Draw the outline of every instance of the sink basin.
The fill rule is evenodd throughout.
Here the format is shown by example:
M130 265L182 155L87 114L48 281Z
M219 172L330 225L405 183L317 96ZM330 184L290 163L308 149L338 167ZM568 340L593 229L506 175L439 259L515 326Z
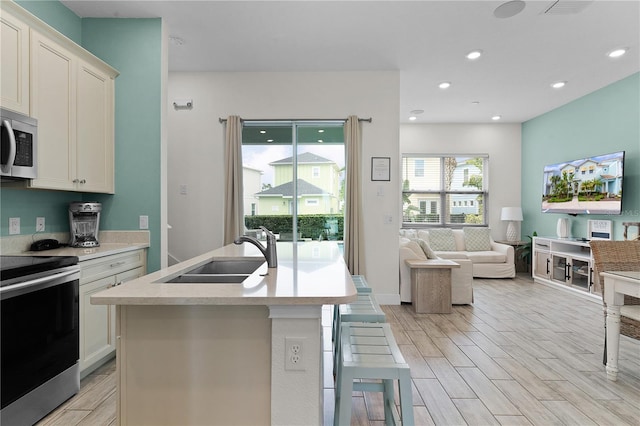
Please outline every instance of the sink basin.
M166 283L241 283L245 280L262 265L265 263L265 259L243 259L241 260L215 260L195 268L187 271L181 275L166 281L159 281Z
M234 275L226 274L184 274L173 279L166 281L168 283L240 283L244 281L251 274L238 274Z
M266 261L263 259L244 259L242 260L215 260L188 271L184 274L244 274L249 275L261 266Z

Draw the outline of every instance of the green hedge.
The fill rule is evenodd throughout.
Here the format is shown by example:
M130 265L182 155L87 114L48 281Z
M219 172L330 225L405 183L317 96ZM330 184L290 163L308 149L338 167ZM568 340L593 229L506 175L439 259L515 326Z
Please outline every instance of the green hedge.
M344 217L341 215L299 215L298 220L297 227L300 238L310 238L317 241L322 235L322 239L343 240L344 226ZM245 225L247 229L257 229L262 226L277 234L288 233L293 233L292 224L292 215L258 215L254 216L245 216ZM335 225L337 225L337 232L335 232Z

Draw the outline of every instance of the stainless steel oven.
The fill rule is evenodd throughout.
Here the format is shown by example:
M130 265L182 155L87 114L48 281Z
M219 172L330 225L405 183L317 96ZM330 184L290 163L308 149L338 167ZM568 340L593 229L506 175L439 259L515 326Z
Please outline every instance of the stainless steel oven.
M79 270L77 257L48 257L0 256L0 283L1 347L0 396L1 400L0 425L32 425L79 391L80 384L79 363Z

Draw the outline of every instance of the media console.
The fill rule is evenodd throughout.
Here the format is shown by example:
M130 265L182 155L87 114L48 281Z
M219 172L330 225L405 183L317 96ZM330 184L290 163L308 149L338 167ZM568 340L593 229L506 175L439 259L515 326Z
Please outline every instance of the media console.
M532 277L537 282L559 287L568 290L575 291L588 296L600 298L601 294L600 288L596 288L593 281L593 260L589 242L583 239L569 238L533 237L533 246Z

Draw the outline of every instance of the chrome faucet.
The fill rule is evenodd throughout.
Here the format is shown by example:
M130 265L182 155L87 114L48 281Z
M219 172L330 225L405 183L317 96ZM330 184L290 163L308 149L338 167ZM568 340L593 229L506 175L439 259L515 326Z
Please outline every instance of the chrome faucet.
M234 244L240 245L245 242L253 243L257 248L261 251L265 258L267 262L269 268L277 268L276 238L274 234L265 227L261 226L259 227L265 232L267 239L267 244L266 248L255 238L244 235L239 237L234 240Z

